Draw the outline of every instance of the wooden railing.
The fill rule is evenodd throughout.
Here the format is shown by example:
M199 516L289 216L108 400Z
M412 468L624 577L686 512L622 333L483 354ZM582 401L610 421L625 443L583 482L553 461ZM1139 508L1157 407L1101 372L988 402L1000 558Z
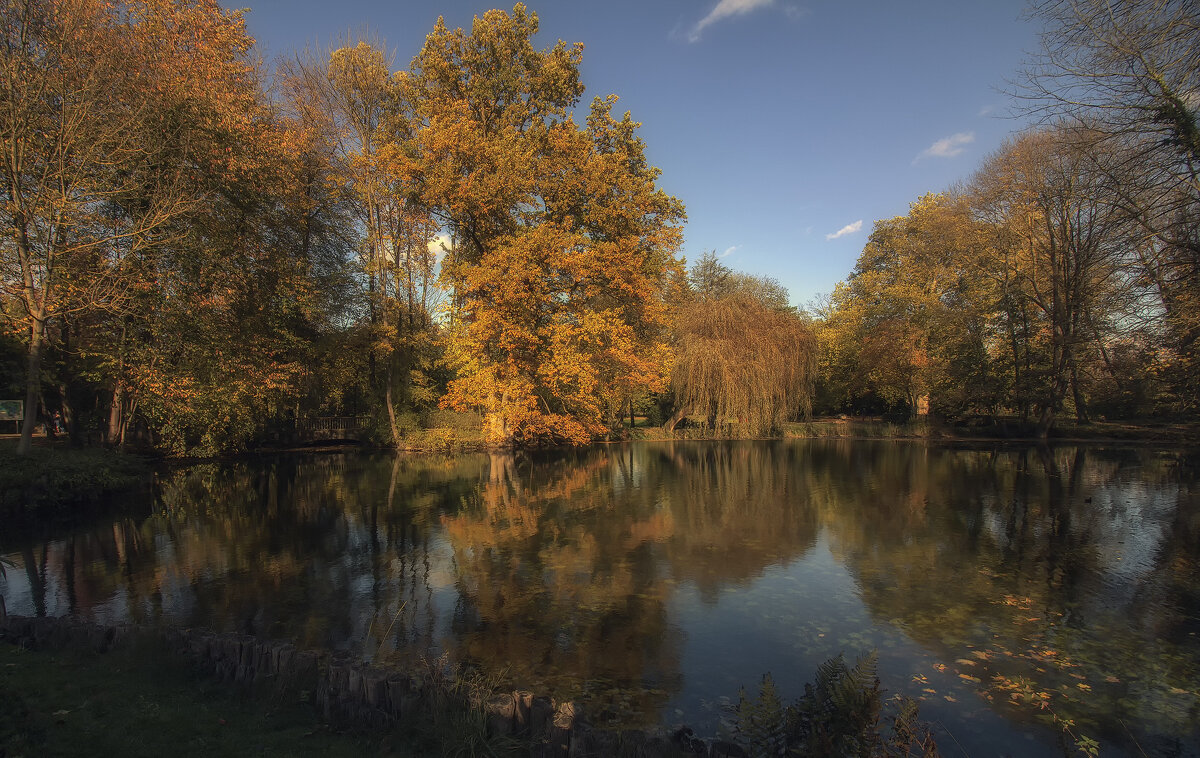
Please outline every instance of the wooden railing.
M314 417L297 419L295 423L295 432L297 439L302 441L321 440L358 440L362 435L369 421L368 417L356 416L332 416L330 417Z

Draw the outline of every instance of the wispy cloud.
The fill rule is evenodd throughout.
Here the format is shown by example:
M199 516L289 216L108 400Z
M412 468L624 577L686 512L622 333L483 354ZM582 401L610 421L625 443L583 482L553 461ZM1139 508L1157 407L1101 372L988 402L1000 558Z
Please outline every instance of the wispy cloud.
M722 20L735 16L744 15L759 9L775 5L775 0L719 0L716 6L689 31L688 36L689 42L698 42L701 38L701 32L708 27Z
M860 219L839 229L837 232L826 234L826 240L833 240L851 234L859 232L861 229L864 221Z
M718 257L723 258L727 257L731 255L735 252L742 246L739 245L729 247Z
M936 141L931 146L920 153L913 161L914 165L924 158L934 157L941 158L953 158L965 152L965 146L974 142L975 138L974 132L960 132Z
M989 104L981 107L977 115L980 118L989 116L993 114L996 110L994 105Z

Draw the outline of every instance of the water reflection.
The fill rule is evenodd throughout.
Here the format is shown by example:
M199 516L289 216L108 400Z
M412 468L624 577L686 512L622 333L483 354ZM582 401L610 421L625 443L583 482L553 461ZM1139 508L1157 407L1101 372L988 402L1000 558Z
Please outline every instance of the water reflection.
M0 585L12 612L211 626L394 660L439 650L530 687L587 700L598 720L713 719L701 704L771 671L796 683L828 655L879 648L885 687L925 698L924 713L945 723L970 754L1056 754L1059 730L1037 724L1046 714L1012 704L1002 685L1016 681L1048 696L1055 712L1104 742L1105 753L1192 755L1200 751L1200 502L1193 456L1136 449L975 449L854 441L631 444L552 456L468 455L451 457L297 456L184 467L159 476L150 517L117 519L35 542L0 545L17 566Z

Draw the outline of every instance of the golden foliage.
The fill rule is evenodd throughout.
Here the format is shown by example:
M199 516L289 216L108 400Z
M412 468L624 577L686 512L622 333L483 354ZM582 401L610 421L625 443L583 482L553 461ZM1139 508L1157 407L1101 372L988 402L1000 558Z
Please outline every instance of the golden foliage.
M682 307L678 319L679 349L672 384L680 405L706 415L718 424L736 419L738 433L749 436L766 434L802 410L807 415L811 410L812 383L815 373L816 341L806 322L792 311L770 307L748 294L736 293L725 297L695 301Z
M680 264L675 257L683 206L654 186L658 171L648 165L632 118L615 119L611 112L616 97L594 100L585 128L575 123L571 111L582 92L578 74L582 46L556 45L540 52L531 45L538 18L518 4L511 14L493 10L476 20L470 34L438 23L404 83L413 112L413 140L406 153L394 153L395 171L407 170L424 203L454 232L455 243L442 265L442 283L452 292L447 357L457 373L442 404L459 409L477 408L486 413L489 439L494 443L587 442L605 432L605 412L639 390L665 387L667 358L665 286Z

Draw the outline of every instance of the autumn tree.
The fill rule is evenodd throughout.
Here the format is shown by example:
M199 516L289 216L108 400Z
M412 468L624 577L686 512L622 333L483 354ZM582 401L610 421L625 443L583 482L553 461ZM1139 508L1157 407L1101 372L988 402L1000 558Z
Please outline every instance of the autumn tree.
M1157 299L1157 307L1143 309L1157 315L1167 362L1163 372L1172 379L1179 406L1196 410L1194 398L1200 397L1200 299L1196 295L1200 272L1200 120L1195 93L1200 90L1200 10L1195 3L1156 0L1116 3L1105 0L1042 0L1033 5L1032 15L1045 23L1040 52L1030 61L1019 90L1030 113L1074 131L1094 167L1108 178L1112 200L1136 224L1141 238L1135 242L1143 283Z
M1120 296L1129 291L1128 266L1131 251L1129 219L1114 201L1116 196L1109 177L1096 169L1073 135L1047 129L1020 136L988 159L974 180L978 204L994 222L1005 224L1010 237L1010 248L1004 262L1012 268L1006 275L1031 307L1035 326L1025 329L1034 346L1034 356L1026 360L1029 369L1038 368L1031 390L1038 412L1037 433L1045 437L1070 393L1078 421L1089 420L1083 366L1089 346L1102 347L1106 336L1103 324L1119 308Z
M342 166L342 135L329 102L327 59L307 51L278 61L275 71L278 117L286 131L293 158L288 174L280 185L286 188L285 208L299 237L296 252L306 266L305 273L324 304L313 330L314 351L304 368L300 413L317 411L337 415L355 415L364 411L371 391L368 379L369 327L363 328L367 305L362 286L362 238L352 192L347 191Z
M578 75L583 46L562 43L540 50L533 46L538 18L518 3L510 13L491 11L475 19L471 32L449 29L439 19L405 80L405 98L412 116L412 141L390 149L395 172L408 171L422 201L454 239L442 267L442 280L449 291L448 358L457 373L443 402L451 407L480 409L486 416L488 438L495 443L558 441L581 444L606 431L605 416L625 398L645 387L664 388L667 357L665 285L675 269L682 205L656 187L658 170L649 165L633 118L613 116L614 97L594 100L584 125L576 123L573 110L584 91Z
M48 323L59 315L120 307L137 281L144 281L146 255L165 240L168 224L191 210L197 199L184 155L190 150L190 125L177 106L182 84L176 70L205 56L210 44L239 52L240 14L226 14L213 3L177 4L151 0L114 5L93 0L16 0L3 4L3 77L0 81L0 125L5 157L1 174L4 224L10 229L3 247L3 287L20 305L27 330L26 415L18 450L27 453L36 417ZM181 38L194 32L193 21L203 15L213 36L188 49Z
M693 288L689 300L679 307L676 317L677 360L671 381L678 411L665 425L672 430L684 416L694 413L704 415L711 430L736 420L736 434L755 437L775 431L800 412L810 413L816 352L813 332L797 312L788 306L787 293L776 281L754 277L731 271L709 253L693 266L690 277Z
M929 194L912 203L908 215L877 222L851 275L835 289L820 326L824 372L841 385L841 398L876 396L892 407L903 407L912 415L925 408L947 417L996 405L998 389L994 363L989 356L989 309L994 294L981 266L986 255L981 230L971 217L971 210L961 194Z
M4 128L6 163L4 220L13 230L4 246L4 284L26 319L29 350L28 393L30 400L23 446L27 448L46 368L41 359L49 347L63 411L70 411L72 388L86 383L93 399L87 404L105 409L109 442L120 444L136 424L158 445L180 452L197 446L210 451L244 446L295 392L299 366L309 357L302 334L320 309L311 260L298 258L290 195L295 142L266 102L241 17L208 0L142 0L114 4L69 0L5 4Z
M402 434L397 421L397 405L410 410L414 404L428 405L434 398L428 371L434 356L432 312L439 295L435 286L437 255L431 243L439 230L425 206L418 201L404 171L406 162L382 159L385 152L403 156L411 139L409 114L402 99L405 72L393 73L391 60L381 43L360 41L334 49L326 57L302 54L284 64L282 71L293 101L301 103L307 118L318 126L328 150L327 179L334 192L351 212L367 321L359 335L366 361L365 377L345 377L349 382L365 382L375 406L382 404L392 441L398 445Z

